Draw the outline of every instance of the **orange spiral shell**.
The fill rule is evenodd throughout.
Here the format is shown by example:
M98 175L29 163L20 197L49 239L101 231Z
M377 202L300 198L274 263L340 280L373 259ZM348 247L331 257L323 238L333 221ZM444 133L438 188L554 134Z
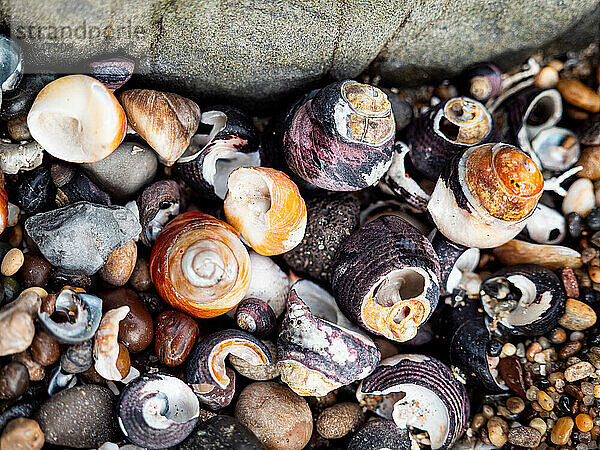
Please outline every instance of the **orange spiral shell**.
M206 214L197 212L188 212L180 215L166 225L153 246L150 258L150 276L160 296L174 307L199 318L211 318L221 315L235 307L243 298L249 288L250 278L250 258L244 245L239 239L234 229L226 223Z

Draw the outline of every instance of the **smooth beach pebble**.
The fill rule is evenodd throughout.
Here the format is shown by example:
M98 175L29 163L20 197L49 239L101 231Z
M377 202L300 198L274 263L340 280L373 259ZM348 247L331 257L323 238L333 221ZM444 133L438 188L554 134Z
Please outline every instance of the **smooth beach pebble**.
M13 248L7 252L2 260L1 267L1 273L5 276L11 276L17 273L22 266L24 262L24 255L22 251L17 248Z
M108 283L114 286L121 286L125 285L131 276L135 267L137 256L137 244L132 240L123 246L113 251L109 256L106 262L99 272L99 276Z
M337 404L326 409L318 416L316 423L317 432L325 439L338 439L356 430L361 425L364 420L364 414L361 407L356 403L345 402Z
M249 429L233 417L224 415L217 415L209 419L199 423L194 430L177 448L179 450L195 450L199 449L208 450L263 450L266 448Z
M585 330L593 326L596 322L597 316L594 310L588 305L576 299L568 298L565 305L565 312L559 322L562 327L572 331L578 331Z
M44 445L44 435L37 422L31 419L25 418L17 418L10 421L5 427L0 439L0 450L40 450Z

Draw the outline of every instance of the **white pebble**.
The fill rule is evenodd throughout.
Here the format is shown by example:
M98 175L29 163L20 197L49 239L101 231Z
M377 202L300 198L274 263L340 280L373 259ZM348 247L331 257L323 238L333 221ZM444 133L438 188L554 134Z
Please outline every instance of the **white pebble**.
M568 190L566 195L563 200L562 207L563 214L566 215L572 212L576 212L583 217L595 206L595 198L594 189L592 181L586 178L580 178L573 183Z

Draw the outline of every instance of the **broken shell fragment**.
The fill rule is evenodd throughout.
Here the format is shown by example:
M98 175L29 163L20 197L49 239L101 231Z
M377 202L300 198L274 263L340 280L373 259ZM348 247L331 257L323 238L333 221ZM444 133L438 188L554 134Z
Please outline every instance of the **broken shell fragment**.
M60 342L70 344L77 344L91 339L94 335L99 327L102 316L102 300L98 297L89 294L79 293L69 289L64 289L56 296L56 300L54 306L54 310L50 313L41 309L38 312L38 319L46 331L53 337Z
M534 244L519 240L514 239L494 249L493 252L500 262L506 265L529 264L535 264L554 270L564 267L580 268L583 264L581 261L581 254L575 250L568 247L554 245Z
M247 250L230 225L204 213L188 212L180 215L166 225L152 248L150 259L150 272L153 283L161 297L173 306L196 317L205 318L215 317L233 309L244 297L250 284L250 260Z
M235 373L225 366L225 359L230 353L254 365L272 364L272 360L270 352L263 342L250 334L240 330L228 329L211 334L200 341L193 349L187 361L185 375L185 379L201 402L207 404L210 408L217 409L227 406L232 400L235 388Z
M4 174L14 175L21 171L33 170L42 164L44 149L39 143L33 141L24 144L8 143L0 142L0 168Z
M470 406L465 388L454 376L451 370L438 360L428 356L416 354L403 354L384 359L375 371L361 382L356 394L357 399L360 403L384 418L393 420L399 428L403 428L423 430L428 433L432 449L450 449L466 430ZM415 443L411 434L411 440Z
M259 167L243 167L232 171L227 182L229 190L225 199L224 208L226 219L243 237L257 253L268 256L282 254L296 247L304 237L307 221L306 205L295 183L284 173L274 169Z
M293 285L288 296L287 309L277 343L277 364L282 380L297 394L305 396L322 396L342 386L364 378L375 369L381 357L380 352L374 342L364 334L343 327L333 322L316 317L298 295Z
M255 298L246 298L239 303L236 309L235 318L238 327L243 330L260 338L270 335L275 330L276 324L276 319L274 311L265 301Z
M594 187L592 181L586 178L579 178L571 184L562 202L562 211L565 216L572 212L575 212L584 218L595 205L595 198Z
M102 318L94 340L93 354L95 362L94 367L97 373L107 380L120 381L128 374L129 366L126 371L121 365L123 357L122 353L127 351L123 345L118 343L119 323L126 317L130 310L129 306L123 306L118 308L107 311ZM129 359L128 354L125 358Z
M198 105L194 102L177 94L144 89L131 89L120 94L119 99L127 115L129 125L157 152L164 164L169 166L173 165L189 146L191 138L198 128L201 114Z
M534 163L526 154L515 147L506 144L498 143L472 147L454 159L450 165L445 168L437 183L427 208L440 232L454 242L468 247L489 248L504 244L515 236L525 227L527 219L533 212L543 192L544 180L540 171Z
M449 240L436 230L435 233L431 239L432 245L438 257L440 265L440 286L442 295L449 295L460 285L464 272L473 272L476 268L479 262L480 252L479 248L469 248L453 242Z
M27 116L27 122L30 132L34 139L42 145L46 151L56 158L71 162L84 163L99 161L112 153L123 140L127 127L125 112L111 92L101 83L95 79L84 75L69 75L51 82L40 91Z
M391 161L392 148L395 131L395 122L390 102L384 92L377 88L350 80L331 84L320 90L309 94L295 104L293 109L288 113L283 142L283 151L288 165L293 172L308 183L324 189L336 191L348 191L359 190L375 184L385 173Z
M368 331L401 342L409 340L417 334L418 327L427 321L436 307L440 292L439 281L439 263L436 253L427 238L406 221L398 217L389 215L379 217L361 228L348 237L341 245L334 262L332 284L334 296L341 310L348 318Z
M568 129L557 127L550 127L539 132L531 142L531 148L539 160L543 168L552 171L563 172L575 164L579 158L581 153L579 141L574 133Z
M17 299L5 306L0 311L0 329L3 331L0 334L0 356L15 354L26 350L32 343L35 333L34 317L41 304L41 300L38 294L32 291L28 291L21 294Z
M541 266L533 265L517 265L504 268L494 273L481 284L481 298L485 312L494 321L492 325L496 325L501 332L511 335L540 336L552 330L557 325L565 310L566 295L561 280L552 271Z
M145 374L129 382L121 394L117 407L117 417L121 429L129 441L138 446L149 449L161 449L177 445L190 434L198 422L200 409L198 400L188 385L178 378L163 374Z
M150 246L155 242L158 235L162 230L165 224L178 215L185 207L185 199L180 185L175 181L170 179L157 181L144 189L136 202L138 207L140 223L142 227L142 232L140 235L140 239L145 245Z

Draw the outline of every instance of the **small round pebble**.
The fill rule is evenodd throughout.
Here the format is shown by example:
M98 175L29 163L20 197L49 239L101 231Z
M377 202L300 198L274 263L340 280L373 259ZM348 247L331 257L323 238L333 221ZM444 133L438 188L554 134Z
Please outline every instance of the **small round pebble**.
M571 331L581 331L589 328L595 324L597 319L596 314L590 306L576 299L568 298L565 304L565 312L559 322L561 326Z
M542 419L538 417L536 417L530 421L529 426L530 427L535 429L539 432L541 436L545 433L547 429L547 425L545 421Z
M44 435L37 422L31 419L21 417L11 420L6 426L0 438L0 450L40 450L44 445Z
M576 416L575 421L576 425L579 430L583 432L587 432L591 430L594 426L594 422L590 415L583 413L581 413Z
M508 424L504 420L497 416L493 416L488 420L487 425L488 436L491 443L496 446L501 447L507 442L508 436Z
M529 427L521 426L511 428L508 434L508 441L510 444L522 447L527 447L529 448L538 446L540 442L541 436L540 432L536 429Z
M0 268L1 273L5 276L11 276L17 273L23 264L24 262L24 254L19 248L13 248L7 252L2 261Z
M595 207L590 210L585 219L588 228L593 231L597 231L600 230L600 207Z
M23 288L34 287L41 287L46 288L49 282L52 269L52 266L41 256L29 253L24 255L24 262L19 273L19 279Z
M133 272L137 259L137 244L132 240L123 246L114 250L109 256L107 261L98 273L101 279L114 286L122 286L126 284Z
M522 412L525 408L525 404L523 400L519 397L510 397L506 402L506 406L510 412L514 414L518 414Z
M411 441L407 429L398 427L393 421L380 418L376 418L369 421L360 429L353 436L348 446L347 450L385 450L389 449L400 450L411 450Z
M60 357L61 353L60 346L57 340L44 331L42 330L38 330L35 335L30 348L34 360L43 366L48 366L55 363Z
M572 417L562 417L557 420L552 429L550 438L552 443L559 445L566 445L569 440L574 424Z
M564 372L565 379L569 382L577 381L587 377L594 373L594 368L588 361L583 361L576 364L569 366Z
M23 394L27 389L29 385L29 373L25 365L17 362L9 362L0 369L0 399L11 399L16 398Z
M576 238L580 237L584 229L584 223L583 219L579 214L575 212L570 212L572 213L567 214L566 218L567 226L568 231L571 237Z
M339 439L354 431L361 425L364 420L364 414L361 407L357 403L349 402L346 402L337 404L326 409L318 416L316 423L317 432L325 439Z
M130 278L129 279L129 283L135 290L140 291L144 291L148 290L152 286L152 282L150 277L149 268L149 264L147 259L142 257L138 257L134 268Z

